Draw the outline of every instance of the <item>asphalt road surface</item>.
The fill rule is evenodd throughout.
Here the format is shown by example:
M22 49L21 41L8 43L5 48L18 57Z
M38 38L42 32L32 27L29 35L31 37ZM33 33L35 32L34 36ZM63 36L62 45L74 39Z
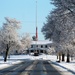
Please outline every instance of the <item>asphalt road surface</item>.
M64 71L60 71L52 66L55 65L50 61L45 60L47 61L43 60L35 60L31 61L24 61L18 64L16 64L7 68L0 70L0 75L73 75L68 72L65 73Z

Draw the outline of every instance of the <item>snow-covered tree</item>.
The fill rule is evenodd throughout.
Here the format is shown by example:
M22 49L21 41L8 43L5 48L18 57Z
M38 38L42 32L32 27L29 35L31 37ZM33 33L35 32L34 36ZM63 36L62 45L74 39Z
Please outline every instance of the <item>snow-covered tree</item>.
M47 18L47 22L43 24L45 25L43 26L42 30L43 34L44 34L46 39L50 39L51 38L56 45L56 49L55 50L59 49L58 50L58 52L63 52L66 48L67 52L66 50L67 54L69 54L69 53L72 49L71 48L75 46L73 46L70 48L69 48L70 46L70 45L74 45L75 41L74 43L75 35L75 19L74 21L75 17L74 13L75 11L75 1L73 0L52 0L52 4L54 4L56 8L49 14ZM68 47L69 50L67 50L67 47ZM61 44L62 47L60 47ZM65 48L64 46L65 44Z
M47 51L48 54L54 54L55 52L55 51L54 47L49 47Z
M26 50L30 47L31 43L31 38L29 34L30 33L27 33L23 35L21 39L22 49L22 50Z
M3 26L0 32L0 44L3 49L5 49L5 55L4 60L6 63L7 57L9 50L15 49L17 45L21 44L20 43L17 31L17 29L21 28L20 27L20 22L15 19L13 19L5 17L6 23L3 23Z
M67 11L68 9L69 13L70 11L73 16L75 13L75 0L52 0L52 2L51 2L55 7L63 10L63 9Z

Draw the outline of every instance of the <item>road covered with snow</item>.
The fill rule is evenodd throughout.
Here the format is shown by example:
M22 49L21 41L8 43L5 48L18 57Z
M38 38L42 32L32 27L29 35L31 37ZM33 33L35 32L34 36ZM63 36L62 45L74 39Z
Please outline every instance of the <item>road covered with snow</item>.
M12 69L9 71L13 71L15 69L17 72L18 70L18 68L24 68L22 69L26 70L19 75L24 75L26 72L27 74L26 75L28 75L28 72L27 73L28 69L30 73L31 69L33 71L29 74L31 75L35 75L36 73L40 75L51 75L49 74L53 75L57 75L56 74L52 72L56 72L57 74L58 75L75 75L75 60L71 61L70 63L66 63L66 60L65 62L61 62L61 63L56 62L57 60L55 55L46 55L44 54L39 56L24 55L11 55L10 58L9 57L6 63L5 61L4 63L3 58L4 57L0 56L0 75L12 75L9 73L10 74L5 74L10 70L8 69ZM14 74L16 73L12 74L13 75L17 75L19 74ZM31 64L29 67L28 63ZM28 65L28 66L26 69L25 67ZM19 70L20 72L20 69Z

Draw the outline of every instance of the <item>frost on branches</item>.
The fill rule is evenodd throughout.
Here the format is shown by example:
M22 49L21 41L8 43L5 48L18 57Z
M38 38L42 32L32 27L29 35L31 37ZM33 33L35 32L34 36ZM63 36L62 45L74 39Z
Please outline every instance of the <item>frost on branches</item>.
M21 51L26 53L26 51L31 45L31 38L29 34L28 33L24 34L21 38L22 49L23 50Z
M19 43L19 39L17 31L17 29L21 28L20 27L20 22L15 19L12 19L5 17L6 23L3 23L3 26L0 31L0 43L1 47L0 45L1 49L4 49L5 53L4 56L5 54L4 59L5 63L6 61L9 50L15 49L16 47Z
M19 28L20 30L20 22L15 19L10 19L12 18L5 17L6 22L4 23L3 24L2 28L0 30L0 48L2 51L1 52L5 53L3 54L5 63L7 60L7 58L8 54L12 54L14 50L16 53L17 51L15 50L22 51L22 49L28 48L30 45L31 40L29 35L27 33L24 37L20 38L20 37L17 31L18 31Z
M67 57L67 62L71 61L69 59L69 57L73 54L71 53L75 53L75 0L52 0L52 2L51 2L55 7L55 9L51 12L50 13L47 18L47 22L43 24L45 25L42 27L42 31L46 39L50 39L54 41L52 42L56 45L55 49L57 53L58 55L59 53L59 59L61 54L62 56L64 53ZM59 60L60 62L60 59Z

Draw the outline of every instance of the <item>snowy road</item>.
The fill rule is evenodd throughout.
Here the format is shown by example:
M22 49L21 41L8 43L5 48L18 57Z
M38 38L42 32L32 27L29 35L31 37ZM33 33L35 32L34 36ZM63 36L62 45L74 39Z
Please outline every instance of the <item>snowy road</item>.
M14 65L4 69L0 70L0 75L74 75L72 73L64 70L60 70L62 69L60 67L56 67L58 66L56 65L50 61L44 60L33 60L29 61L24 61L20 63L16 64L14 64Z

